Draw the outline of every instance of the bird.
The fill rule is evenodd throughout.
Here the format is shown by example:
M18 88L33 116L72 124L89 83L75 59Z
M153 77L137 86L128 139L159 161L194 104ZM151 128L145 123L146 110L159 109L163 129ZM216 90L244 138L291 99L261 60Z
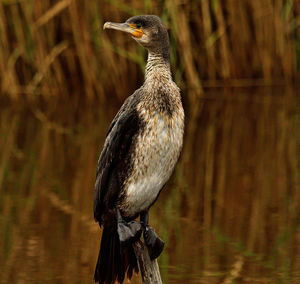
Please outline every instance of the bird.
M129 35L149 52L145 72L145 77L142 86L126 99L111 123L98 161L94 194L94 218L103 228L99 253L94 275L94 282L111 284L117 281L122 284L126 276L130 279L134 272L138 273L137 261L133 248L133 243L143 235L151 260L157 258L161 253L164 247L164 243L149 224L149 209L156 201L162 189L169 179L174 169L182 150L184 130L184 112L180 90L172 78L170 63L170 47L168 31L160 18L155 15L141 15L131 17L123 23L106 22L102 29L111 29L123 32Z

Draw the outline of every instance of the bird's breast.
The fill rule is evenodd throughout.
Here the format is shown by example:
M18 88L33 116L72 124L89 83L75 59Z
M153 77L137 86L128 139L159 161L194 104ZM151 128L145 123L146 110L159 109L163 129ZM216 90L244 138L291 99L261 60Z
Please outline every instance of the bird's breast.
M171 115L166 112L161 112L154 109L144 109L140 111L141 118L144 122L144 127L136 137L135 146L131 159L132 159L133 168L130 176L125 180L124 185L122 208L124 215L133 216L140 212L148 209L153 203L157 197L160 191L169 178L172 173L179 156L181 150L183 137L183 129L184 125L183 118L184 115L181 107Z

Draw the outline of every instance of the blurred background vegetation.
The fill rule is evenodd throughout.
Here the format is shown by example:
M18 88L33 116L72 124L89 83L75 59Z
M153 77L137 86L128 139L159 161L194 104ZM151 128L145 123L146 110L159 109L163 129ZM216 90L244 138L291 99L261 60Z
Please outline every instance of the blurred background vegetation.
M141 70L144 70L146 52L133 43L129 37L120 33L103 32L102 27L106 20L123 21L132 15L153 13L161 16L170 30L171 42L171 55L174 77L181 88L200 88L204 86L270 84L295 79L300 69L300 2L292 0L257 0L241 1L233 0L221 1L217 0L187 1L100 1L66 0L62 1L46 0L41 1L25 0L1 0L0 13L0 62L1 94L17 100L27 97L33 99L40 96L44 99L71 98L73 102L82 99L92 101L96 99L102 101L112 98L122 100L130 93L143 78Z
M124 22L128 17L139 14L155 14L160 16L168 27L171 41L171 65L174 79L181 89L186 113L186 132L183 152L175 173L151 211L151 223L166 242L166 248L159 261L164 283L300 283L300 170L300 109L299 105L300 37L300 2L296 0L240 0L158 1L10 0L0 0L0 283L91 283L100 237L99 229L93 220L93 187L97 160L110 122L125 98L142 84L146 57L146 51L140 47L127 35L113 31L102 31L104 21Z

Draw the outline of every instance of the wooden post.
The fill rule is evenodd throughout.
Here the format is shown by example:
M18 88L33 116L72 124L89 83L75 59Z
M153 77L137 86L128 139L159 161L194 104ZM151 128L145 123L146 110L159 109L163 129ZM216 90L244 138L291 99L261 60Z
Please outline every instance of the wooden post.
M161 278L158 264L156 259L152 261L151 260L149 256L148 250L145 244L140 240L139 240L133 244L133 246L137 260L140 273L141 273L142 281L143 284L162 284L162 282Z

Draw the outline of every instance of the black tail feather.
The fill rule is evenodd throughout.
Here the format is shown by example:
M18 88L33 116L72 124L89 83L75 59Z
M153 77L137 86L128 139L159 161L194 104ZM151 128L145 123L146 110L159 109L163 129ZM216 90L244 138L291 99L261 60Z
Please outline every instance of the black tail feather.
M123 283L125 276L127 270L127 276L129 279L132 277L133 271L138 272L137 262L132 245L129 244L126 248L121 247L117 229L107 228L104 227L102 235L101 245L94 276L94 280L100 284L112 284L117 280L118 282Z

